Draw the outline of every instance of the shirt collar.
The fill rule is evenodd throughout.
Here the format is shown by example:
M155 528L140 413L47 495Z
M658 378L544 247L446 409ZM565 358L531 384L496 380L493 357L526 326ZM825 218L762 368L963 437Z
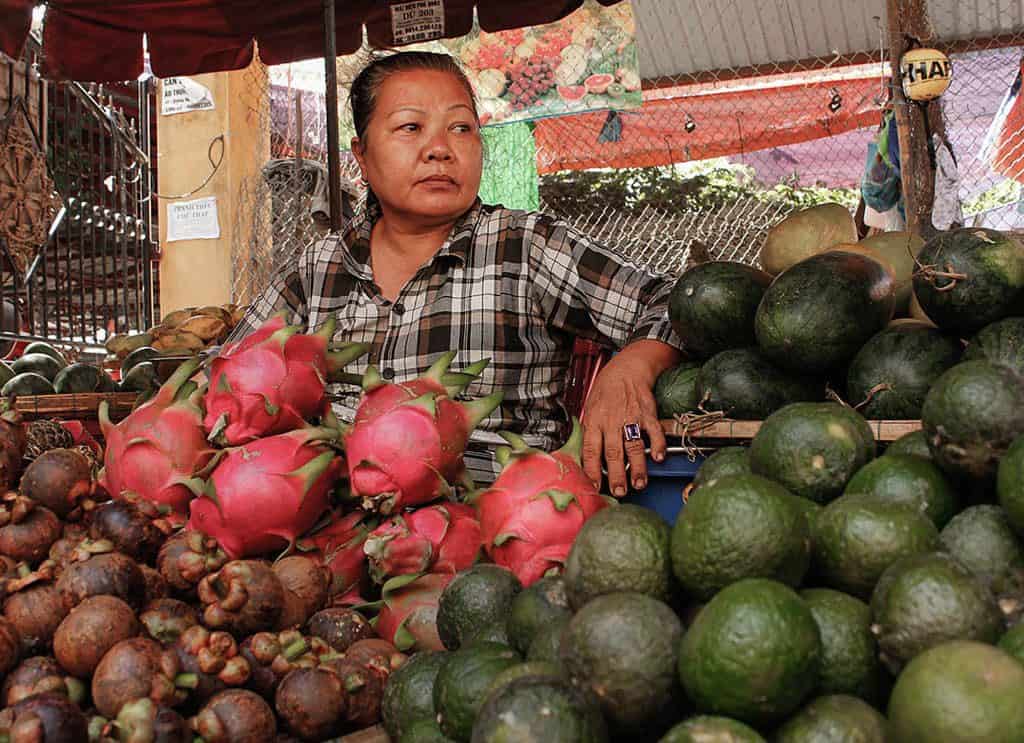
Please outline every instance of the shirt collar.
M370 263L370 239L373 226L381 215L380 205L373 203L364 205L342 232L340 238L343 262L347 270L356 277L366 280L372 280L372 269ZM436 260L439 256L450 256L464 265L468 261L469 255L477 225L482 214L482 203L478 197L466 212L457 220L447 238L432 260Z

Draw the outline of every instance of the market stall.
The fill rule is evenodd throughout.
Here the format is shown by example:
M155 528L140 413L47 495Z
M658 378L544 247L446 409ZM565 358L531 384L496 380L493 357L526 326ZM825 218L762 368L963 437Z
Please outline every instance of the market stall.
M462 743L740 740L1017 741L1024 729L1024 283L1024 245L1013 233L976 227L913 231L932 217L916 192L908 230L865 235L849 206L833 202L808 206L777 220L756 247L756 265L717 259L695 245L666 290L664 318L682 360L658 376L652 392L669 457L647 462L650 483L617 500L588 475L584 423L570 415L563 445L541 448L510 432L493 451L501 472L477 489L466 478L479 431L502 404L502 393L483 386L491 360L444 347L420 373L405 376L368 353L372 344L336 334L349 306L303 328L286 312L255 321L237 304L179 309L145 330L108 338L104 365L67 358L49 343L34 343L1 372L7 404L0 417L0 557L4 605L0 625L0 735L13 741L435 741ZM141 71L143 33L160 76L245 66L257 45L268 62L326 54L328 110L337 110L334 56L369 40L386 47L421 33L455 38L472 26L473 3L293 3L255 13L253 3L193 0L189 20L163 2L51 4L46 63L56 74L118 76ZM555 89L557 105L640 93L630 70L570 69L573 84L553 85L560 63L536 45L574 42L571 35L507 42L512 69L493 85L489 113L510 115ZM481 3L479 25L496 32L568 15L579 3ZM951 74L936 50L906 59L896 98L940 94ZM580 416L608 354L595 342L567 372L566 406ZM923 106L901 114L898 152L934 123ZM333 224L338 227L338 125L328 122ZM629 136L615 138L613 107L576 121L629 148ZM0 37L0 49L16 51L24 28ZM415 310L389 299L382 314L399 318ZM24 20L32 3L0 0ZM341 400L354 401L352 421L338 421ZM464 264L469 252L455 248L445 257ZM841 92L868 94L858 79Z

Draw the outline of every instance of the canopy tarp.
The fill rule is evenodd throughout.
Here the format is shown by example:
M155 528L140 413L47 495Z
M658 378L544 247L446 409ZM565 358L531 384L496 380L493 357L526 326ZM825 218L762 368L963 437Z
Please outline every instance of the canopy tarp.
M865 68L865 76L860 78L816 81L791 74L792 84L725 92L709 86L682 86L675 97L651 99L646 95L641 109L618 112L594 112L537 121L535 130L539 173L594 168L635 168L709 159L788 145L833 136L856 129L879 125L881 113L878 101L881 84L877 66ZM619 118L610 123L609 116Z
M132 80L144 72L143 39L145 35L153 73L159 78L245 68L252 61L256 42L261 60L270 66L324 55L323 0L48 0L43 35L43 74L49 78L88 81ZM583 0L439 0L336 0L336 29L338 54L357 52L363 41L364 26L371 45L383 48L424 40L399 19L420 16L425 24L443 23L443 36L449 39L467 34L473 27L474 6L482 29L496 31L557 21L578 8ZM16 59L20 55L30 29L32 11L38 0L0 0L0 51ZM620 0L597 0L607 6Z

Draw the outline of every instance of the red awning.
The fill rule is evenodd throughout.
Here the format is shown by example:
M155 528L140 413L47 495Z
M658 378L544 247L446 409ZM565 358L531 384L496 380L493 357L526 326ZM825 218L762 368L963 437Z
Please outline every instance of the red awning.
M85 81L135 80L143 71L143 34L147 40L153 74L163 77L245 68L253 58L253 42L258 43L260 59L270 65L323 56L323 0L53 0L48 0L43 40L44 59L43 74L49 78ZM443 0L444 37L460 37L471 31L475 4L482 29L494 31L553 22L578 9L583 0ZM431 9L440 0L336 0L336 25L338 54L354 53L362 43L364 25L371 44L377 47L395 47L392 10L408 10L415 6ZM35 0L0 0L0 50L12 57L20 56L28 33ZM607 6L620 0L597 0Z
M832 80L815 79L813 72L776 77L776 85L727 92L699 85L678 88L678 97L651 99L661 91L647 92L641 109L619 112L621 128L613 137L607 134L608 111L594 112L537 121L535 132L540 174L564 170L643 167L701 160L778 147L841 134L854 129L879 125L880 109L877 100L882 84L876 68L864 68L864 77ZM834 110L828 106L834 99L839 105Z

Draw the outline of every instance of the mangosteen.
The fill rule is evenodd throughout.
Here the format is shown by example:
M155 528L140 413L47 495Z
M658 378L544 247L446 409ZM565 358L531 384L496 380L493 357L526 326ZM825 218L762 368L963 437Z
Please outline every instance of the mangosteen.
M277 725L273 710L263 698L253 692L242 689L229 689L219 693L209 700L193 720L193 727L205 743L234 743L238 741L251 741L255 743L272 743L276 734Z
M97 595L112 595L122 599L135 609L141 608L146 598L146 587L144 575L135 561L123 553L110 551L93 554L86 559L79 559L80 555L64 569L57 582L57 588L68 609L77 605L87 597ZM89 551L91 547L84 542L78 549Z
M51 510L41 506L31 499L13 492L7 492L0 499L0 553L14 560L35 563L45 558L52 544L60 538L62 527L61 522Z
M240 646L240 652L250 664L251 674L248 686L266 698L273 699L276 689L284 675L296 668L317 666L322 658L334 655L334 651L320 638L306 637L296 630L286 630L279 633L261 632L246 638Z
M318 667L294 669L282 679L275 696L275 710L289 732L305 740L320 740L339 735L345 723L345 692L341 678L333 672Z
M54 658L47 656L33 656L24 660L7 676L0 691L1 706L11 706L34 695L47 693L65 696L77 704L84 700L86 690L82 682L67 675Z
M380 711L383 694L388 676L380 674L376 670L348 657L340 657L325 662L321 667L339 676L346 696L345 705L345 719L361 727L369 726L380 721Z
M20 483L21 493L53 511L59 518L76 520L84 509L90 508L93 504L85 502L92 499L95 487L92 475L92 466L88 459L79 452L72 449L52 449L40 455L26 468Z
M55 656L63 668L72 675L81 678L89 678L108 649L122 640L137 636L141 631L141 627L131 607L119 598L107 595L100 595L86 598L73 609L57 628L53 642Z
M258 560L237 560L228 563L217 572L204 578L198 586L198 595L204 606L203 623L212 628L224 629L240 637L277 628L284 606L284 590L279 579L267 562Z
M182 601L169 598L160 598L148 603L139 617L146 633L155 640L166 646L175 644L182 633L190 627L197 625L199 621L196 609Z
M157 505L141 499L133 500L114 500L99 506L93 512L89 528L90 536L95 539L106 539L113 543L116 550L128 555L139 562L153 562L166 536L153 522L164 514Z
M166 581L158 571L148 565L139 563L139 567L143 576L145 584L145 599L147 604L158 599L167 598L169 595L169 587Z
M169 706L158 704L146 697L128 702L122 706L113 724L105 721L100 733L103 743L108 739L112 743L135 743L142 740L148 743L191 743L194 739L189 725L185 718Z
M174 706L187 699L189 691L198 682L193 675L181 673L177 656L173 651L165 650L156 641L141 637L119 641L103 657L96 669L92 679L92 698L99 712L108 718L113 717L126 702L141 698L148 698L159 704Z
M182 674L194 677L195 682L190 684L193 699L203 701L228 687L240 686L250 678L250 667L248 661L240 655L238 647L233 637L228 632L216 631L212 632L204 627L197 625L186 629L172 648L177 655Z
M88 740L88 723L85 716L76 704L66 697L55 694L40 694L19 702L13 706L0 711L0 738L15 743L81 743Z
M24 464L23 459L27 444L27 432L22 420L21 414L17 410L9 409L0 414L0 488L9 489L16 485Z
M202 579L218 570L227 563L228 558L215 539L207 537L197 531L182 531L169 538L159 550L156 563L156 567L171 588L185 594L192 594Z
M60 593L53 581L53 564L46 561L33 573L24 563L19 566L19 578L8 579L5 583L6 597L3 607L3 616L14 625L21 639L22 652L26 654L36 653L49 646L57 628L68 612Z
M308 622L308 633L327 642L336 652L345 653L352 644L360 640L374 638L374 632L370 622L361 614L353 609L337 607L322 610L313 615Z
M2 678L17 665L21 651L21 640L16 627L4 617L0 617L0 678Z
M396 670L405 663L408 657L387 640L377 639L359 640L351 645L345 654L345 658L353 660L361 665L372 668L385 677L389 676L392 671Z
M321 563L309 557L293 555L277 561L273 566L273 571L278 577L285 591L285 601L278 627L282 629L296 628L305 625L310 616L324 607L327 601L332 577L329 569Z

